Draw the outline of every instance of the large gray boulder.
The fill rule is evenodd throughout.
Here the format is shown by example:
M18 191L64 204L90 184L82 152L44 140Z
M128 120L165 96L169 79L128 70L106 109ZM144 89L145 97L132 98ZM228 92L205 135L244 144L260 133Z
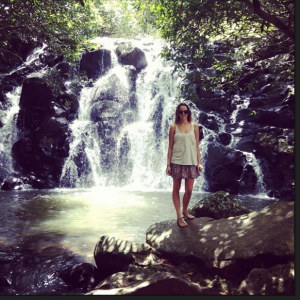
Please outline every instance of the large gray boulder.
M215 220L207 217L197 218L191 221L187 221L189 226L183 229L178 227L175 221L166 221L150 226L146 234L146 242L158 252L167 257L174 258L178 261L188 259L192 259L200 265L204 266L212 272L228 278L246 276L253 268L266 267L271 267L280 263L285 263L294 259L294 203L280 201L257 212L252 212L245 215Z

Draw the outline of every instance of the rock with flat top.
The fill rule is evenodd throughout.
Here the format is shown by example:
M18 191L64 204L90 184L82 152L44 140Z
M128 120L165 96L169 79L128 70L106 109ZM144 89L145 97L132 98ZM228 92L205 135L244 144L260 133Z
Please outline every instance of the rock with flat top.
M204 266L211 271L227 278L246 276L253 268L259 268L263 265L264 267L269 268L277 264L283 264L294 260L294 203L280 201L259 211L252 212L241 216L217 219L217 220L207 217L197 218L191 221L187 220L188 228L179 228L175 221L166 221L154 224L148 228L146 235L146 242L159 253L165 257L176 258L177 261L181 260L192 259L200 265Z

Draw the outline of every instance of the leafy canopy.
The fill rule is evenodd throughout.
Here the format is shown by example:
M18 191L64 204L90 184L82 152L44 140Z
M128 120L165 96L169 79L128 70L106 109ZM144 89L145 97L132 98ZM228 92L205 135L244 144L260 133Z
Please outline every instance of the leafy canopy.
M23 57L18 55L21 53L20 49L26 45L36 46L44 41L55 53L62 54L71 59L77 56L82 50L87 43L87 37L97 35L99 31L98 25L101 29L101 21L97 16L97 11L89 1L85 1L85 6L83 1L67 0L56 1L42 0L2 0L0 4L0 41L1 61L6 62L10 60L11 56L22 61Z
M9 65L13 66L22 63L26 56L26 48L31 49L43 43L47 44L50 51L54 53L63 55L66 59L71 61L78 59L80 54L85 50L90 49L94 46L90 40L98 36L112 36L135 37L144 31L139 28L137 20L139 13L132 11L131 1L72 0L62 0L58 1L42 0L1 0L0 5L0 60L1 66L5 65Z
M21 63L26 57L25 48L31 49L44 41L53 53L62 54L68 61L77 60L83 51L92 49L95 45L90 42L95 36L107 36L133 38L147 34L165 39L171 45L163 50L162 56L174 62L174 70L180 72L185 82L181 87L182 92L193 100L197 99L196 91L200 89L209 91L215 88L222 88L227 91L238 88L236 83L245 75L244 65L248 67L250 73L259 66L266 68L273 64L274 56L279 54L283 55L282 61L273 68L277 81L293 81L294 49L294 0L168 0L112 0L108 1L100 0L0 0L0 73L3 65L13 66ZM210 47L210 43L216 40L223 40L222 48L226 55L222 60L218 59L216 53ZM202 70L203 66L207 65L212 60L213 76L207 77ZM187 72L189 66L192 66L193 71Z
M215 88L224 88L228 91L232 88L237 88L236 84L240 77L245 75L242 67L247 64L250 73L260 64L267 68L272 62L273 57L279 54L286 54L282 63L275 67L276 78L280 81L288 81L293 80L294 71L292 66L294 62L294 0L191 0L187 1L181 0L137 0L135 6L144 13L144 22L159 29L162 37L170 43L170 47L165 47L162 56L174 62L175 71L181 71L186 83L181 86L181 91L193 100L197 100L196 88L209 91ZM223 40L223 49L227 55L221 60L216 59L216 53L209 47L212 41ZM207 64L209 60L214 60L212 77L207 77L200 69ZM194 72L186 72L188 64L194 68ZM237 61L243 62L238 65Z

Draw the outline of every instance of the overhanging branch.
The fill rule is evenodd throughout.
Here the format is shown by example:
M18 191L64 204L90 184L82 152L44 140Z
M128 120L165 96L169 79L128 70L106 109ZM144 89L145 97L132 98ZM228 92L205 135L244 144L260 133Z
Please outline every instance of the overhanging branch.
M249 0L238 0L244 3L256 13L259 17L268 22L272 24L279 29L290 38L293 40L295 39L294 32L294 30L288 25L287 25L278 18L276 16L269 14L261 9L260 2L259 0L252 0L252 2Z

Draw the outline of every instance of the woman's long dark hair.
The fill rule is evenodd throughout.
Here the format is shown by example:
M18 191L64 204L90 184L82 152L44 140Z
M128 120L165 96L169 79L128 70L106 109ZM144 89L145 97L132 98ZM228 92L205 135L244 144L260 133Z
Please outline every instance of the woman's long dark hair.
M190 122L194 119L192 119L191 111L189 107L186 103L180 103L177 107L175 113L175 122L176 124L180 123L180 118L179 114L180 106L186 106L186 107L188 111L188 115L187 119L189 123Z

